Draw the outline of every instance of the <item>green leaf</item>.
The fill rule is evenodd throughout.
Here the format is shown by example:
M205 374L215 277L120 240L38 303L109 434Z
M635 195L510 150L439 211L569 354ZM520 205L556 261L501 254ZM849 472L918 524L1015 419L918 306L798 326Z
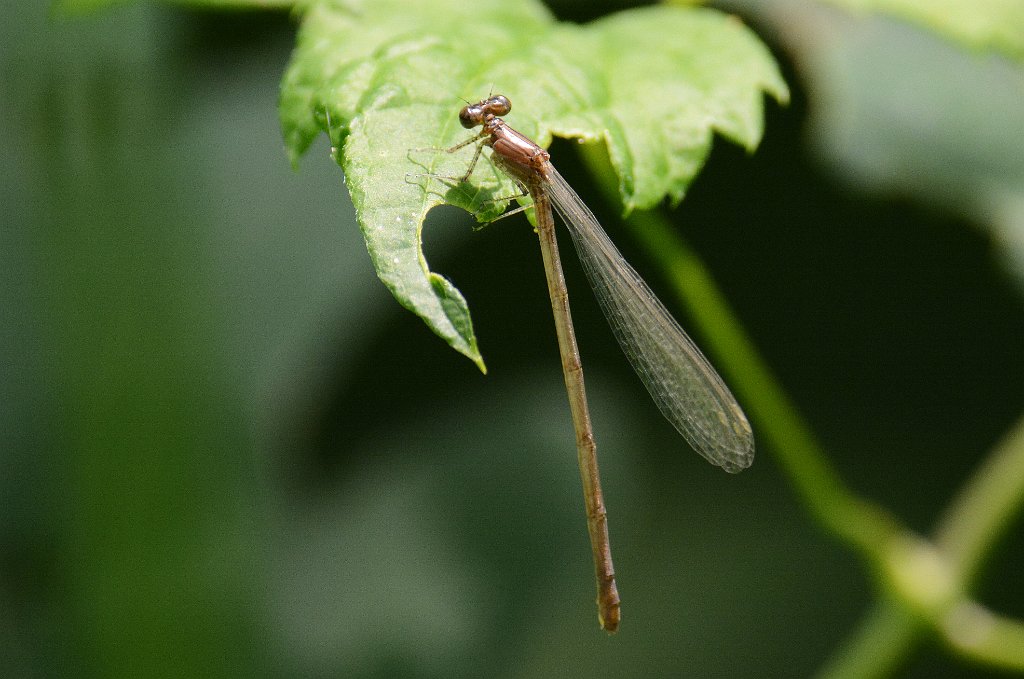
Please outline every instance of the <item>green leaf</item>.
M456 121L461 99L476 101L493 92L507 95L515 106L507 121L545 147L554 135L607 144L626 210L651 207L666 198L678 202L706 159L714 131L752 150L759 142L763 127L763 92L785 101L788 91L768 50L738 19L709 9L654 7L621 12L584 26L556 22L541 4L532 2L438 0L434 2L335 0L309 3L305 8L297 46L282 85L280 110L285 141L294 163L328 124L374 267L398 301L417 314L450 345L483 366L465 300L447 280L429 270L421 249L421 228L428 210L444 201L478 211L490 197L511 195L515 188L484 161L467 187L421 175L461 176L473 154L471 147L450 155L426 148L447 148L472 136Z
M996 51L1016 60L1024 60L1024 3L1020 0L825 0L830 3L856 11L885 13L923 25L973 49Z

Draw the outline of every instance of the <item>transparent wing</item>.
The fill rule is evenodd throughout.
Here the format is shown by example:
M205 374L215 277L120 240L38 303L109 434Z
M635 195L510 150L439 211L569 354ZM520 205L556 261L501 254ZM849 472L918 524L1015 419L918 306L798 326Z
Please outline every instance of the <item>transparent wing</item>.
M621 255L589 209L560 175L548 164L549 191L553 205L568 227L578 254L596 297L620 345L659 409L694 449L709 461L729 472L737 472L752 464L754 449L753 435L746 416L715 370L638 274Z

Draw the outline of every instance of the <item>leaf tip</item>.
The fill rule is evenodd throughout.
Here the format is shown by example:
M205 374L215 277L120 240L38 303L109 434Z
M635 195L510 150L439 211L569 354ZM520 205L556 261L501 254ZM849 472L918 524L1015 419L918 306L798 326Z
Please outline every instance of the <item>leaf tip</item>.
M488 371L482 356L478 351L473 352L476 355L470 357L474 362L482 374L486 375Z

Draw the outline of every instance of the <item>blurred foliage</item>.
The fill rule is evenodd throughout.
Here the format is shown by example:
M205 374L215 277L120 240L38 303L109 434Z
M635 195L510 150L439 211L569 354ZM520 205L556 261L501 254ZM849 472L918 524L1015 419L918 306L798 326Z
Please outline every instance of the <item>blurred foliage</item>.
M492 372L485 378L398 307L376 280L324 137L296 175L289 170L276 122L277 87L295 37L286 14L249 15L141 5L80 19L48 19L38 3L19 0L0 30L0 111L3 115L0 249L3 373L0 383L0 547L0 673L4 676L582 676L587 674L808 677L828 659L865 608L877 650L895 649L888 673L909 677L1005 676L961 659L908 624L899 605L871 602L871 584L850 552L820 535L788 489L769 445L749 472L728 478L686 451L641 392L593 304L578 294L575 310L592 397L625 609L623 630L609 640L593 620L591 570L558 362L534 236L514 219L474 234L468 221L446 211L424 227L426 257L467 294ZM758 347L820 438L846 482L926 534L973 473L1022 412L1024 319L1018 289L1002 267L1000 241L954 193L924 209L907 189L867 196L822 170L820 151L801 132L809 110L800 86L789 110L769 109L765 141L754 156L720 143L673 220L703 258ZM1006 615L1024 617L1024 590L1017 575L1024 551L1018 517L974 574L979 601ZM996 114L978 123L939 117L933 138L967 142L964 129L1002 124ZM805 54L762 14L750 14L786 59ZM560 170L583 194L591 182L557 144ZM643 246L617 238L638 270L651 271ZM884 114L902 129L919 114L896 106ZM570 289L585 288L580 270L569 269ZM861 26L830 14L820 26ZM893 70L861 61L881 79ZM615 237L615 209L601 215ZM845 104L814 100L811 112ZM983 162L961 168L968 183Z
M238 9L243 10L289 9L297 4L299 0L162 0L167 4L174 4L201 9L224 10ZM84 14L109 8L138 2L138 0L52 0L51 6L56 13L72 15L77 14Z
M863 19L809 0L787 0L769 5L747 0L730 0L727 6L740 11L752 11L790 51L812 94L810 129L819 155L844 179L860 189L888 195L908 195L992 230L1011 270L1024 282L1024 135L1017 133L1024 125L1024 67L997 55L972 54L929 32L879 17ZM976 14L976 21L995 21L998 13L986 14L971 3L962 3L961 11ZM1024 41L1024 18L1003 21ZM1017 13L1024 12L1024 3L1015 3Z
M917 22L931 30L949 37L972 49L999 51L1017 60L1024 60L1024 3L1012 0L826 0L834 4L863 13L878 12Z

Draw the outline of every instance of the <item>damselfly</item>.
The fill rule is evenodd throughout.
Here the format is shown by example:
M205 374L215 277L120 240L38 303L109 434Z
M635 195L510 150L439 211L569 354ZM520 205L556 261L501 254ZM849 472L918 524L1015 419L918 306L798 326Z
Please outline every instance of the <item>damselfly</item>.
M700 455L729 472L737 472L752 464L754 450L753 435L746 416L713 367L607 236L594 215L551 164L549 153L501 119L512 110L510 100L501 94L461 108L459 119L464 128L483 127L479 135L444 151L453 152L475 143L477 149L461 182L469 179L485 146L492 148L491 161L508 176L532 199L573 421L597 581L599 620L604 629L613 633L620 623L620 606L610 548L606 514L599 477L594 438L587 403L582 372L557 245L552 207L567 225L593 291L621 347L662 413Z

